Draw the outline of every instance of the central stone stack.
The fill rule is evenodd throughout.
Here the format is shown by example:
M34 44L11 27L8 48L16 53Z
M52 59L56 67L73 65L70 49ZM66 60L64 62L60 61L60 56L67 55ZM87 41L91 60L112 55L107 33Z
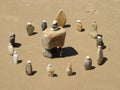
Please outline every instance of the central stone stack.
M61 56L62 51L61 53L62 47L64 45L66 33L66 31L61 27L56 28L58 29L48 28L44 31L43 30L42 41L42 45L44 49L43 52L43 56L50 58L54 56L54 54L59 54L57 55Z

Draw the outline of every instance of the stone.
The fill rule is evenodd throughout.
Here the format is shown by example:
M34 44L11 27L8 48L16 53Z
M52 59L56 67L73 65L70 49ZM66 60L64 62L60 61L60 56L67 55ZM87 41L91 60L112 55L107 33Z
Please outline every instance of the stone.
M50 50L45 49L43 50L42 51L43 56L48 58L52 58L53 56Z
M31 61L27 61L26 68L25 66L26 74L30 76L33 74Z
M32 35L33 35L33 33L35 28L29 21L26 26L26 29L29 36Z
M90 57L88 56L86 56L84 64L84 66L86 70L90 70L92 67L92 61Z
M57 20L54 20L52 24L52 28L55 29L59 28L58 27L58 23Z
M66 71L68 76L72 76L73 72L72 71L72 67L71 63L68 63L68 68L67 66Z
M66 21L66 16L63 10L61 9L60 9L55 18L55 20L59 21L58 22L58 26L64 27L66 23L67 19Z
M11 43L8 44L8 49L9 55L13 56L14 50L13 45L12 47Z
M10 42L13 47L15 46L15 33L11 33L10 36Z
M81 21L82 20L77 20L76 27L77 27L77 31L78 31L82 32L83 28Z
M65 41L66 31L61 27L59 28L57 29L59 30L55 30L52 28L47 28L44 32L43 30L42 41L42 45L44 48L49 50L50 49L57 47L62 47L63 46Z
M46 20L43 20L42 25L41 23L41 28L43 32L46 28L47 30L47 24Z
M18 64L18 55L17 51L14 51L13 56L14 64Z
M97 55L97 64L100 65L102 64L103 60L103 51L101 46L98 46Z
M103 46L103 41L101 36L97 36L96 43L97 48L99 46Z
M97 23L95 22L93 22L91 26L90 33L91 37L95 39L97 39L98 34L97 31Z
M48 64L47 69L46 67L48 74L49 77L53 77L54 75L54 70L51 64Z

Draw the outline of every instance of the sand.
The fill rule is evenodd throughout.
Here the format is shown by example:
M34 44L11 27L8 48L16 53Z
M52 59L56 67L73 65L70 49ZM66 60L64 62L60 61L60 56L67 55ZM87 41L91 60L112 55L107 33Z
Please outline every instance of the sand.
M2 0L0 4L0 62L0 90L120 90L120 70L119 72L120 66L119 56L120 50L120 41L119 43L120 37L120 10L119 12L120 5L120 1L118 0L87 0L37 0ZM52 27L52 23L59 9L63 9L66 15L67 19L67 25L68 27L64 28L67 32L65 42L65 44L63 48L64 56L63 58L57 58L49 59L42 56L41 51L43 48L41 42L42 31L40 27L41 24L44 19L48 22L48 27ZM97 65L96 56L96 52L97 50L96 45L96 41L90 37L89 31L91 23L96 21L98 25L98 33L102 34L104 43L107 47L103 50L104 56L107 60L105 61L103 65L99 66ZM16 35L16 42L22 45L14 49L18 51L20 63L16 65L13 62L13 57L8 54L8 48L7 48L9 41L10 32L14 32ZM33 70L37 72L32 76L27 76L25 72L25 67L27 60L31 60L33 66ZM84 68L84 58L89 55L92 58L94 69L87 71ZM46 67L50 62L53 66L58 77L49 78L47 75ZM35 27L35 32L38 33L31 36L28 36L25 27L27 22L31 22ZM67 77L66 70L68 62L72 62L73 71L77 73L73 76ZM80 19L85 29L85 32L78 32L76 29L76 19Z

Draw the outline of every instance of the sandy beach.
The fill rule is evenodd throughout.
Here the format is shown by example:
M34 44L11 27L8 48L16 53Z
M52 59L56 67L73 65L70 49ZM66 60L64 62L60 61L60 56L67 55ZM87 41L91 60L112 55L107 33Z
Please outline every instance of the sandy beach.
M119 59L120 49L120 29L120 0L89 0L38 0L3 0L0 4L0 29L1 27L0 34L0 90L120 90L120 63ZM52 27L52 21L54 20L57 13L59 9L63 9L63 10L66 15L67 19L66 25L70 27L65 27L66 33L65 43L63 49L62 48L64 57L56 58L51 59L43 57L41 52L43 48L41 44L41 37L42 35L41 24L44 19L47 21L48 27ZM105 60L101 66L97 65L96 54L97 49L96 44L96 40L90 37L90 25L96 20L98 27L98 33L102 35L104 43L106 47L103 51ZM13 57L8 54L8 49L9 37L11 32L14 32L16 35L16 43L20 44L20 46L15 48L19 55L19 60L22 61L18 64L13 64ZM31 60L33 69L36 73L32 76L27 76L25 72L25 67L27 60ZM86 56L90 56L92 59L92 64L95 68L91 70L86 71L84 67L84 60ZM27 35L26 26L27 22L31 22L35 26L35 30L36 34L29 36ZM55 70L55 74L58 76L52 78L47 76L46 68L49 63L53 66ZM76 74L72 76L67 76L66 71L67 66L68 62L72 63L73 70ZM84 32L78 32L76 29L76 19L80 19L82 23L85 30Z

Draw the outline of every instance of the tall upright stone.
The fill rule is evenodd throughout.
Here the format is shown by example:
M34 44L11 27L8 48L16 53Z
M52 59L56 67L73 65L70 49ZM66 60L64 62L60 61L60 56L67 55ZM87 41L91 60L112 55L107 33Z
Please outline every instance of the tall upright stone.
M27 61L27 63L25 67L26 73L27 75L31 76L33 74L31 61L29 61L31 60Z
M66 20L66 16L63 10L61 9L60 9L57 14L55 18L55 20L59 21L58 22L58 26L64 27L66 23L67 19Z
M14 51L13 56L14 64L18 64L18 55L17 51Z
M100 65L102 64L103 60L103 51L101 46L98 46L97 53L97 64Z
M91 37L95 39L97 39L98 34L97 31L97 23L95 22L93 22L91 26L90 33Z

